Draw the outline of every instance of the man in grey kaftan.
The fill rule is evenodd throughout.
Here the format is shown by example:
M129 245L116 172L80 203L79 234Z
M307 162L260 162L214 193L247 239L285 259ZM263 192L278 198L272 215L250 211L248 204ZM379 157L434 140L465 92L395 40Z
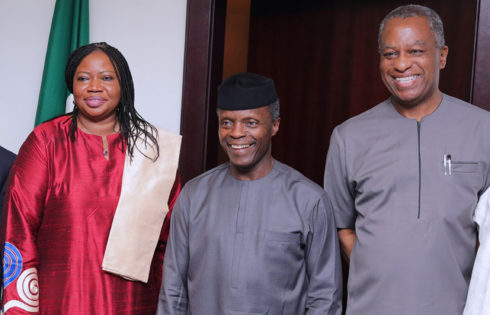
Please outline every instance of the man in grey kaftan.
M462 315L475 253L477 231L472 218L479 196L490 185L490 113L460 100L441 93L437 87L439 71L446 63L447 47L443 44L441 19L439 35L430 28L428 20L436 20L434 12L419 6L405 6L395 10L384 20L380 30L381 73L385 84L392 94L391 98L338 126L333 133L326 163L325 188L332 200L339 234L346 256L350 256L347 315Z
M186 183L173 210L170 233L166 251L158 314L232 314L236 315L255 314L283 315L324 314L341 315L341 269L337 235L331 205L325 191L292 168L273 159L270 153L270 139L277 131L279 120L267 104L278 101L276 96L256 105L257 99L247 97L265 92L255 86L270 85L272 80L245 72L229 78L219 87L220 140L231 161L223 164ZM242 105L230 108L222 103L226 100L234 104L244 102ZM247 91L235 91L238 84ZM238 100L232 98L237 94L244 93Z

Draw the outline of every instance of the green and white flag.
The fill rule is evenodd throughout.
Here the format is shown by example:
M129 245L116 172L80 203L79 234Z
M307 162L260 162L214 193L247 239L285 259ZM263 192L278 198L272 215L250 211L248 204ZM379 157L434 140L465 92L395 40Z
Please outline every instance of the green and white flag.
M58 115L65 113L65 107L66 99L69 94L64 81L64 73L67 60L69 56L76 48L89 43L89 0L57 0L55 6L51 27L42 80L35 122L35 126Z

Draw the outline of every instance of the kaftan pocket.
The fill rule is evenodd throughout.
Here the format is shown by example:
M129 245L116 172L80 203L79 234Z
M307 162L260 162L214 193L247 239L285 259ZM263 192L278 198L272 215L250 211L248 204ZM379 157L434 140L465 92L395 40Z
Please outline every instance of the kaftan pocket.
M290 233L266 231L262 252L263 260L261 264L261 269L262 276L266 279L272 289L277 289L282 290L291 288L295 285L294 281L301 272L304 260L304 252L301 246L301 233Z
M469 162L457 161L453 161L452 164L452 172L457 173L478 173L480 172L480 168L477 162Z

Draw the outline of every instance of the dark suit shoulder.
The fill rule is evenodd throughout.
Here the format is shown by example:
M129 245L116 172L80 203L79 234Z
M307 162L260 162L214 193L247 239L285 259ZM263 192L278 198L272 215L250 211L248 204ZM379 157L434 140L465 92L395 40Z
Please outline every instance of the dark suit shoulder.
M5 175L6 175L11 167L16 157L16 155L12 152L0 146L0 175L3 179L5 173Z

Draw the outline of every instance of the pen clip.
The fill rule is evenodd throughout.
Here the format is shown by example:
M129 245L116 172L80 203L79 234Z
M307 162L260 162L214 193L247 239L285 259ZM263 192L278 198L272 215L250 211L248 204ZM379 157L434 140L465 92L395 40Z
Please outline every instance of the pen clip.
M452 170L451 155L449 154L444 154L443 158L444 170L444 174L445 176L450 175L452 174Z

